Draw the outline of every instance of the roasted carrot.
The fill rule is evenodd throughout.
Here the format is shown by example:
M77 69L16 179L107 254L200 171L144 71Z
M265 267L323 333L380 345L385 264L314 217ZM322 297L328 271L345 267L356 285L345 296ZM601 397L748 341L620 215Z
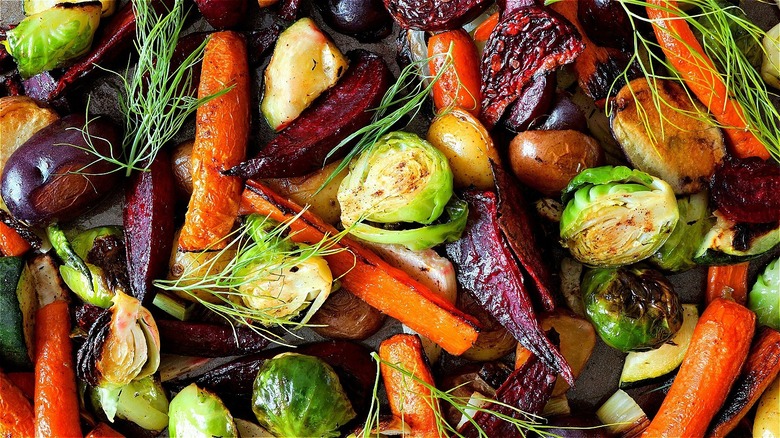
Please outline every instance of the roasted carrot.
M105 423L101 422L96 425L95 428L84 438L124 438L124 435L121 434L113 429Z
M741 373L734 385L725 404L719 412L710 426L708 437L726 437L739 423L780 373L780 332L768 327L763 327L757 335Z
M438 33L430 38L428 44L429 67L432 75L437 75L449 60L452 64L444 71L432 88L434 104L437 110L441 110L453 105L461 108L476 116L480 114L481 102L480 91L481 77L479 67L479 56L476 46L468 33L461 29ZM449 52L451 57L443 56Z
M500 16L500 12L495 12L477 27L474 32L474 40L477 42L483 42L487 41L493 31L498 23Z
M747 300L747 288L748 290L747 278L749 262L740 263L740 264L720 266L710 266L708 270L708 278L706 292L706 302L710 303L718 298L723 298L732 299L738 303L744 305Z
M4 374L0 371L0 436L5 437L29 437L34 435L34 414L32 406L21 390Z
M71 327L67 301L56 300L40 308L36 316L35 335L35 395L34 399L35 421L35 437L72 437L83 436L80 428L79 411L79 403L77 395L75 372L70 335Z
M459 310L451 303L413 279L405 272L391 266L374 253L348 237L343 237L335 247L348 249L324 256L335 277L341 277L342 286L375 308L400 321L418 333L430 339L452 354L459 355L472 346L477 337L477 320ZM276 194L265 186L254 181L248 181L242 199L241 214L258 213L280 222L288 221L303 210L298 205ZM291 237L294 241L306 243L318 243L327 235L335 235L338 231L307 210L298 219L291 222Z
M743 306L732 301L720 298L710 303L700 318L696 326L688 349L677 375L656 416L642 436L646 438L654 437L703 437L711 420L716 414L725 400L746 359L755 328L755 314Z
M679 73L687 86L708 109L724 128L724 133L729 141L731 152L741 158L755 156L768 159L770 155L766 148L749 129L743 107L730 94L712 61L704 51L687 22L674 11L678 9L676 0L649 0L650 5L645 8L653 26L656 37L668 61Z
M395 417L400 418L411 430L411 437L439 437L437 422L437 411L441 411L438 402L431 395L431 391L422 382L435 387L433 377L423 355L422 345L418 335L398 334L387 339L380 344L379 355L383 362L381 366L381 373L392 413ZM406 371L416 377L419 381L400 371L391 367L387 363L394 365Z
M0 253L4 256L20 256L27 252L31 248L29 243L19 235L17 231L0 221Z
M14 372L12 373L8 373L6 376L14 385L18 387L27 398L31 400L34 398L34 392L35 378L33 372Z
M233 227L237 214L242 186L241 178L225 176L220 173L239 164L245 158L250 122L249 74L246 43L239 34L227 31L214 33L206 45L202 66L198 97L203 98L222 91L227 87L233 87L228 92L205 103L197 109L195 141L191 158L193 191L179 240L180 249L190 251L221 248L225 245L224 237L228 235Z

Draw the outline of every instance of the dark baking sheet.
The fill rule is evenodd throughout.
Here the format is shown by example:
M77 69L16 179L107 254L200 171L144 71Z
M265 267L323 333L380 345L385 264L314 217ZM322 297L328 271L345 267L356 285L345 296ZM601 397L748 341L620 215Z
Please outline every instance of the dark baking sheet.
M591 358L575 386L567 395L573 410L593 410L617 389L624 355L608 347L599 340ZM82 110L86 102L86 96L91 94L91 112L116 117L116 95L111 78L104 75L87 81L75 89L71 96L76 103L73 110ZM398 28L388 37L378 43L370 44L360 44L353 38L339 34L323 23L313 4L319 0L303 1L302 14L313 17L332 37L344 52L358 47L373 51L384 56L396 76L399 70L395 60L395 37ZM702 297L705 283L706 268L701 268L669 277L685 303L698 303ZM76 226L87 227L102 225L121 225L121 194L117 193L87 215L77 221ZM253 138L251 147L258 148L274 133L264 122L259 112L259 104L264 63L253 70L254 83L258 85L253 91ZM769 29L780 20L780 11L773 1L745 0L742 5L752 20L764 29ZM17 23L22 17L22 0L0 0L0 26L5 28L10 24ZM393 320L372 337L363 342L373 348L389 335L400 330L400 325ZM260 25L266 18L251 0L252 17L242 30L250 30ZM310 330L304 329L299 332L301 339L289 339L293 344L324 339ZM770 257L766 256L752 263L749 276L751 285L756 276L758 269L764 266ZM194 21L184 33L211 30L204 20ZM425 117L421 116L406 129L421 132L427 127ZM190 123L178 137L182 140L194 137L194 126ZM459 362L445 355L440 365L447 370ZM645 390L640 388L629 392L639 393Z

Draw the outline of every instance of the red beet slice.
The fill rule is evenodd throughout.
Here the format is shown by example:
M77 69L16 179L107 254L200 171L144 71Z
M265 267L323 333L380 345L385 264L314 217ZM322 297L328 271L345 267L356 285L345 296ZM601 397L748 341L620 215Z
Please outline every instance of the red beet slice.
M755 223L766 223L780 221L780 167L770 162L754 157L743 159L733 157L718 165L711 181L712 197L720 212L726 217L736 222Z
M489 6L490 2L486 0L384 0L385 7L402 28L429 31L447 30L456 29L477 16Z

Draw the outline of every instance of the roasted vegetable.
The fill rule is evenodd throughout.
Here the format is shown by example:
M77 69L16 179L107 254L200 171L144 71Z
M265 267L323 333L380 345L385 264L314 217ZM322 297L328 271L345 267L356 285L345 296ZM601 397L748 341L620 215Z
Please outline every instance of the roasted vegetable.
M780 89L780 24L777 24L765 34L762 42L763 50L763 59L761 69L761 76L768 85Z
M780 376L772 384L761 397L757 408L753 426L753 435L759 437L773 437L780 436Z
M596 415L601 422L606 425L607 430L613 434L624 437L635 437L640 435L647 427L650 423L646 414L631 396L619 389L597 410Z
M196 251L181 251L174 247L170 256L168 273L166 279L175 280L179 286L186 287L195 285L205 276L222 272L236 255L236 251L232 247L226 250ZM175 291L176 295L184 300L196 301L200 299L211 302L218 302L219 298L213 296L211 291L201 288L189 288L188 293ZM174 241L178 241L179 232L174 235Z
M594 269L586 273L582 286L586 315L591 321L604 342L614 348L624 351L640 351L659 347L674 335L683 324L683 312L677 295L671 283L657 271L638 268L610 268L608 269Z
M540 324L543 331L548 332L552 330L559 336L559 350L571 368L575 379L579 377L586 365L596 344L596 333L592 324L583 318L572 315L565 311L556 310L539 316ZM552 397L562 396L570 389L570 385L563 379L557 378L553 389ZM520 357L519 353L516 357Z
M715 222L705 236L694 256L694 260L697 264L714 265L734 264L751 260L771 250L780 244L780 222L759 224L751 223L737 223L726 218L720 211L716 210L713 214L715 218Z
M170 157L171 165L175 183L176 193L180 201L188 202L193 190L192 179L192 170L191 161L192 151L194 144L194 140L187 140L177 145L173 150Z
M780 330L780 258L775 258L766 267L762 274L758 277L749 294L748 301L749 308L755 312L759 324L768 326L776 330Z
M21 146L9 157L2 174L2 197L10 212L18 219L37 224L44 224L54 221L67 221L76 217L105 197L112 190L119 178L115 165L103 160L97 160L93 154L83 149L88 147L81 129L85 129L89 134L93 147L102 154L110 156L118 154L119 142L118 134L114 126L104 118L93 119L87 124L84 115L69 115L40 130Z
M585 169L601 165L604 161L604 154L598 142L590 136L571 130L558 131L550 130L521 132L513 138L509 146L509 155L511 167L514 173L521 182L547 196L558 197L560 193L578 173Z
M200 322L187 322L161 319L156 322L160 336L162 352L187 356L206 357L222 357L248 354L257 352L265 348L269 342L268 338L246 327L232 327L228 325L211 324Z
M118 386L109 384L89 389L88 394L94 408L102 410L108 420L113 423L117 418L129 421L146 430L153 431L160 431L168 425L169 403L164 390L158 380L151 376L133 380L128 385Z
M252 400L253 410L259 422L277 436L304 437L313 436L324 437L340 436L337 430L356 415L333 368L317 357L294 353L284 353L265 362L258 372L254 384Z
M395 20L403 28L430 31L456 29L481 13L491 3L486 0L456 0L445 2L439 2L435 0L384 0L384 5Z
M63 66L66 62L87 52L91 46L93 37L100 21L102 6L98 1L87 3L63 3L24 19L14 28L7 32L7 38L3 43L8 51L15 59L20 73L24 79L44 71Z
M381 0L328 0L323 2L317 2L325 21L333 28L339 32L354 36L361 42L372 42L385 37L392 31L392 19L385 8Z
M172 438L180 438L201 437L205 438L218 437L228 437L237 436L237 430L232 416L219 397L192 384L178 393L170 403L169 416L169 433Z
M657 81L641 78L632 81L621 89L616 98L611 117L612 131L628 159L637 169L659 177L670 184L677 195L696 193L704 189L726 153L724 140L720 130L710 119L702 105L694 104L684 88L674 81Z
M340 339L363 340L377 332L383 325L386 319L386 315L371 306L347 290L341 289L331 293L328 298L310 320L314 330L322 336L332 339Z
M708 230L709 223L708 196L706 192L701 192L677 200L680 218L668 239L649 260L663 270L674 272L684 271L693 268L696 264L693 259Z
M196 0L195 2L199 10L209 24L216 29L222 29L235 27L247 18L248 0Z
M30 273L21 257L0 257L0 362L4 370L22 370L31 368L34 355L34 346L33 342L35 313L38 307L38 302Z
M563 243L577 260L589 265L604 267L611 267L629 264L648 258L664 244L678 222L679 214L675 197L672 188L665 182L640 171L622 167L604 166L583 171L569 183L563 194L563 201L566 205L560 223L560 235Z
M335 84L348 68L347 60L335 45L317 26L310 18L303 18L285 30L279 37L270 62L265 72L265 90L261 108L262 112L270 126L278 131L282 129L295 119L323 92Z
M340 163L332 163L307 175L297 177L265 179L262 181L281 195L287 197L300 205L308 206L308 209L330 224L337 224L340 220L340 206L337 200L337 193L341 182L347 173L346 167L323 187L324 184Z
M478 50L471 36L464 29L456 29L437 33L430 37L427 44L429 61L428 65L431 76L438 78L432 86L432 95L434 106L437 112L443 112L453 108L460 108L476 116L480 114L480 86L479 55Z
M694 28L694 33L701 44L711 53L724 53L724 48L718 46L724 44L722 39L718 37L720 30L712 31L726 25L736 47L745 57L749 64L758 70L761 66L763 53L761 41L755 38L754 34L740 26L741 20L750 20L742 8L736 7L727 0L715 0L718 7L728 10L728 14L737 18L735 19L729 16L728 20L722 20L711 14L702 14L698 16L697 20L703 29ZM720 71L724 71L727 67L714 56L713 60Z
M542 119L553 103L556 89L555 72L549 72L533 78L529 85L522 89L520 96L507 108L508 115L503 120L503 125L512 132L518 133L526 130L536 125Z
M780 222L780 168L774 164L755 157L745 159L731 158L723 162L716 170L711 183L712 196L717 208L723 216L736 222L757 223Z
M52 8L61 3L83 3L92 0L23 0L23 7L26 16L34 15ZM116 0L100 0L102 11L101 17L104 18L113 14L116 9L118 1Z
M572 62L585 47L578 38L576 29L558 16L552 15L544 9L535 6L520 9L503 17L487 41L481 62L482 88L482 108L481 119L489 129L495 126L509 105L517 100L523 89L529 85L533 79L560 66ZM447 2L448 7L455 7L452 2Z

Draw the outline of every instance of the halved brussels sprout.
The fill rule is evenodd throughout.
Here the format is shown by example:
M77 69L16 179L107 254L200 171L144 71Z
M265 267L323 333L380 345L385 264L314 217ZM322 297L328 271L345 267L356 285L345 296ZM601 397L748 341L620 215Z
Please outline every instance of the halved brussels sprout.
M344 225L348 226L360 220L366 220L380 223L413 222L424 224L430 224L442 214L453 193L453 175L445 155L426 141L414 134L399 131L385 134L371 147L350 163L350 171L340 185L337 197L342 209L341 218Z
M690 196L681 198L677 201L680 219L669 237L657 252L653 254L650 261L660 268L667 271L678 272L690 269L697 265L693 259L709 228L708 194L704 191Z
M125 385L135 380L154 374L159 366L160 358L160 338L156 323L148 310L141 306L140 301L117 290L113 300L113 306L97 320L90 330L86 342L79 351L77 357L77 369L80 376L93 386L113 385L118 386Z
M26 18L16 27L7 32L7 39L3 44L16 61L19 72L23 78L28 78L41 72L62 66L68 61L86 53L90 48L94 34L99 24L102 8L100 1L84 3L63 3Z
M254 382L252 401L253 410L261 425L277 436L292 437L339 437L338 429L356 416L355 412L333 368L319 358L295 353L283 353L263 363Z
M169 403L164 390L158 380L151 376L147 376L138 380L134 380L128 384L120 386L109 384L93 388L89 394L94 407L102 410L109 421L113 422L116 417L133 422L144 429L152 431L160 431L168 425L168 419Z
M184 437L188 438L235 437L239 435L232 416L219 397L212 393L198 387L193 383L185 388L174 397L170 404L169 417L169 433L171 438Z
M630 264L648 258L663 245L678 222L679 214L677 203L673 190L667 183L646 173L621 166L605 166L585 170L576 176L564 191L563 200L565 207L560 224L560 235L564 246L568 248L576 259L585 264L601 267L612 267Z
M591 269L585 276L582 283L583 297L586 315L606 344L623 352L648 350L658 347L671 338L682 327L683 317L683 310L672 284L658 272L650 269L630 268Z
M756 313L758 324L768 326L776 330L780 330L780 258L774 258L768 265L762 274L758 277L749 294L748 304L750 309Z

